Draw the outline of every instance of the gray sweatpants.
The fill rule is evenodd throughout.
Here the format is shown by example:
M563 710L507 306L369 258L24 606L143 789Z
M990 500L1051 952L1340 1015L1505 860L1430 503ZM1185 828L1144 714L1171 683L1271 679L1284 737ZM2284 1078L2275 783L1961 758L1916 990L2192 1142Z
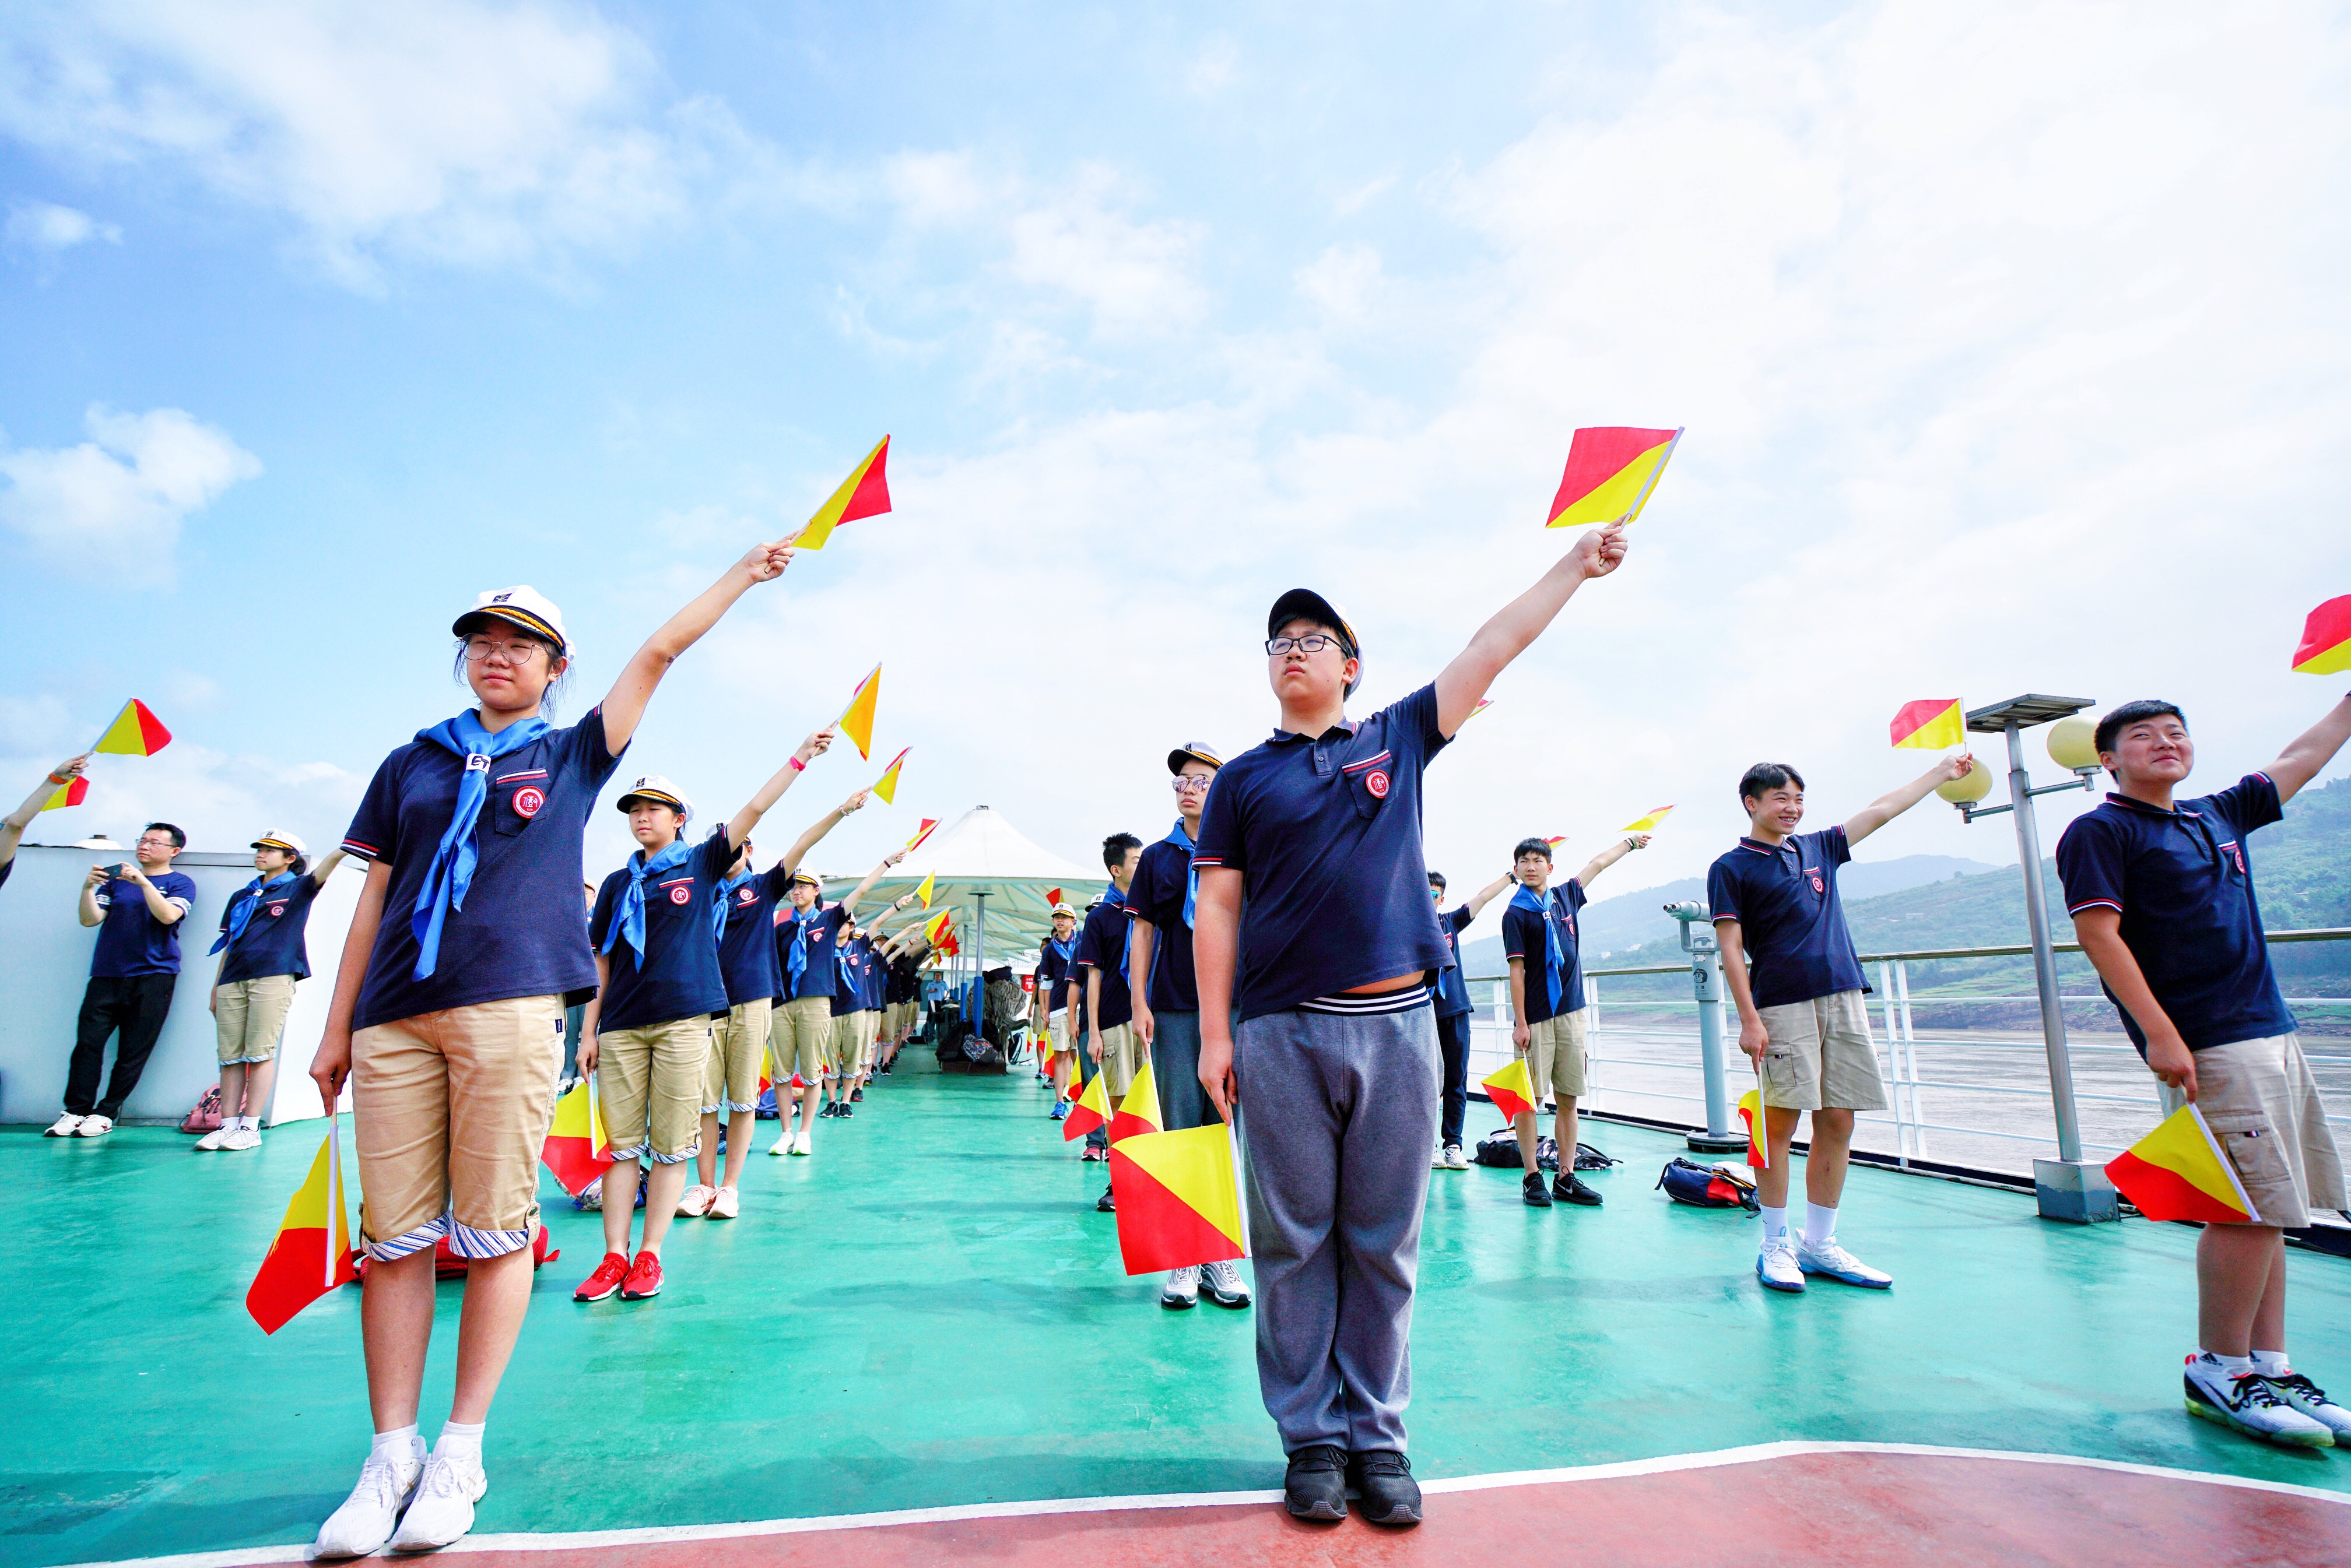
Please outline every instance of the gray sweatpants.
M1235 1047L1256 1284L1257 1346L1261 1395L1288 1453L1327 1443L1355 1453L1406 1447L1403 1413L1410 1396L1409 1334L1419 1235L1437 1116L1438 1051L1433 1011L1425 1005L1407 1012L1356 1017L1292 1011L1250 1020L1239 1026Z

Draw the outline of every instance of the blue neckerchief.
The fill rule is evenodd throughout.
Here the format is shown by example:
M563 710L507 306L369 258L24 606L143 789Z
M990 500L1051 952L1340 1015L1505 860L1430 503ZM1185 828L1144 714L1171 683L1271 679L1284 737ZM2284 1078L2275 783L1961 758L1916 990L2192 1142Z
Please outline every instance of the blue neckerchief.
M1187 931L1193 928L1196 904L1197 873L1189 857L1196 854L1196 841L1187 831L1180 815L1170 834L1164 842L1176 846L1184 850L1187 857L1186 886L1182 916L1184 924Z
M789 922L793 929L792 940L786 955L786 966L791 989L796 994L808 961L808 946L812 928L824 910L820 898L804 912L795 909Z
M492 734L482 723L475 711L468 710L417 734L415 740L438 744L465 761L453 816L434 853L412 916L412 929L421 950L412 977L420 981L434 974L442 932L450 911L462 909L478 859L475 828L489 789L488 769L492 763L535 742L554 727L536 715Z
M735 892L759 875L754 871L747 871L741 876L721 881L714 896L714 933L723 939L729 914L730 901Z
M1522 884L1514 892L1510 906L1536 913L1542 920L1546 937L1545 964L1551 1009L1555 1016L1562 1002L1566 959L1556 923L1552 918L1552 893L1547 892L1540 898Z
M273 878L265 879L257 876L241 890L242 899L233 898L229 909L227 927L207 953L218 953L242 937L260 904L269 890L294 880L298 873L288 870Z
M1065 940L1047 939L1047 946L1061 958L1065 968L1073 961L1078 940L1074 928L1072 936Z
M617 940L625 935L641 966L645 957L645 886L651 879L684 863L694 851L682 834L659 854L647 857L641 848L623 868L629 879L622 887L601 951L610 954Z

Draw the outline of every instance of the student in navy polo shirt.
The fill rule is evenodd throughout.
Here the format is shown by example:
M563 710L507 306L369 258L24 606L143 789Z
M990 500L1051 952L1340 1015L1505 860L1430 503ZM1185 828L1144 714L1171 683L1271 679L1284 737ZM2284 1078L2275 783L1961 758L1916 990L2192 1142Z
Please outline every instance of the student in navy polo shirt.
M1222 758L1204 743L1193 741L1170 751L1167 759L1180 814L1168 837L1144 847L1125 898L1130 922L1127 975L1149 977L1146 984L1132 984L1131 1034L1154 1067L1165 1129L1172 1131L1203 1126L1213 1113L1198 1078L1199 1014L1192 957L1192 854L1203 809ZM1174 1270L1164 1285L1160 1304L1174 1311L1192 1308L1204 1282L1216 1303L1236 1309L1249 1305L1249 1293L1233 1263L1224 1262Z
M780 1084L797 1073L805 1086L799 1099L799 1126L795 1135L788 1112L771 1154L811 1155L813 1120L836 1113L818 1110L831 1047L836 980L835 949L843 928L852 924L856 906L905 851L897 851L876 865L844 899L827 904L821 898L821 879L800 867L801 860L839 820L865 805L869 791L861 791L810 828L785 858L793 872L788 904L777 909L773 929L778 959L778 1005L772 1011L770 1041L776 1077ZM778 1091L778 1110L784 1110L784 1096Z
M1811 834L1797 834L1804 812L1804 779L1788 763L1758 763L1747 770L1738 788L1751 830L1709 868L1707 897L1721 951L1723 972L1740 1021L1740 1046L1756 1065L1771 1165L1757 1174L1762 1214L1757 1277L1768 1289L1800 1293L1813 1273L1866 1288L1887 1289L1891 1276L1859 1262L1836 1239L1837 1210L1845 1179L1855 1112L1886 1106L1863 997L1865 981L1839 899L1836 874L1854 846L1917 803L1941 783L1965 776L1973 764L1964 753L1944 759L1922 775L1872 803L1843 825ZM1787 1222L1788 1148L1801 1116L1812 1115L1812 1139L1806 1163L1807 1217L1802 1238L1792 1238Z
M780 861L764 874L753 869L754 844L747 836L726 877L712 892L721 925L719 961L729 1004L726 1018L715 1025L705 1076L696 1184L686 1189L678 1207L679 1215L732 1219L740 1213L739 1179L755 1134L761 1068L767 1058L771 1011L779 979L771 931L775 902L788 893L792 867ZM788 790L815 757L828 750L835 732L829 728L807 737L779 775ZM718 1181L719 1116L727 1112L724 1179Z
M277 1049L298 982L309 975L305 933L314 898L346 857L339 848L310 869L306 843L290 833L273 830L252 843L256 877L230 898L211 951L220 956L208 1004L216 1021L222 1126L194 1145L198 1151L251 1149L260 1146L259 1121L270 1101Z
M2247 844L2336 753L2351 732L2351 698L2346 698L2268 765L2213 796L2175 798L2195 763L2194 745L2179 709L2165 701L2136 701L2109 712L2096 727L2095 747L2117 785L2102 805L2070 824L2054 854L2078 939L2170 1106L2192 1101L2235 1168L2258 1220L2204 1225L2198 1243L2199 1345L2184 1365L2186 1408L2266 1440L2298 1446L2351 1445L2351 1414L2290 1364L2284 1345L2286 1270L2283 1229L2310 1225L2312 1210L2351 1208L2335 1142L2269 959Z
M1438 924L1448 948L1449 959L1440 976L1435 1011L1442 1064L1440 1133L1431 1168L1459 1170L1470 1168L1462 1143L1468 1099L1468 1064L1471 1019L1475 1011L1462 971L1458 939L1494 898L1515 884L1514 875L1506 873L1450 912L1440 909L1448 883L1440 873L1430 871L1428 880L1433 903L1439 907Z
M845 924L836 943L836 991L832 1001L833 1030L829 1083L832 1098L821 1115L852 1119L854 1101L862 1100L862 1077L878 1032L879 1002L879 967L870 929ZM893 912L912 898L911 894L890 906L884 913Z
M1035 980L1051 1050L1048 1072L1055 1096L1050 1119L1066 1119L1066 1095L1071 1072L1076 1069L1076 1039L1071 1030L1070 972L1074 963L1078 925L1077 911L1062 902L1054 904L1050 914L1050 934L1041 942Z
M57 793L86 772L89 753L66 761L47 774L17 808L0 819L0 886L4 886L11 874L21 836Z
M1132 993L1126 972L1129 925L1124 899L1139 861L1142 842L1135 835L1122 832L1104 838L1102 856L1113 884L1089 910L1081 934L1072 973L1081 985L1084 1001L1082 1028L1086 1034L1086 1061L1107 1078L1106 1089L1113 1106L1124 1098L1141 1064L1142 1054L1132 1029ZM1097 1203L1097 1211L1113 1212L1115 1203L1108 1185ZM1102 1158L1107 1159L1108 1136L1102 1133Z
M1503 917L1503 940L1512 1002L1514 1051L1528 1060L1534 1101L1552 1103L1559 1168L1547 1192L1539 1166L1534 1109L1521 1112L1513 1122L1523 1161L1522 1199L1531 1207L1552 1207L1554 1199L1581 1206L1599 1206L1603 1196L1574 1174L1579 1099L1584 1094L1588 1021L1575 912L1587 903L1589 883L1626 854L1647 845L1648 835L1632 835L1604 849L1562 887L1548 887L1552 867L1551 845L1540 836L1522 840L1514 849L1513 876L1519 885Z
M183 832L170 823L150 823L135 845L133 861L90 867L78 897L78 912L83 927L99 927L71 1055L63 1113L44 1136L98 1137L111 1132L120 1106L135 1088L166 1020L180 965L180 924L193 907L197 889L192 879L169 868L186 843ZM106 1041L120 1030L116 1062L100 1098L99 1090Z
M1495 676L1536 639L1583 582L1614 570L1626 548L1621 529L1588 533L1532 587L1485 624L1433 683L1358 722L1343 711L1364 670L1356 632L1324 597L1300 588L1280 596L1268 618L1268 677L1281 711L1275 734L1220 771L1200 828L1194 945L1203 1038L1200 1075L1221 1115L1240 1100L1258 1294L1257 1346L1261 1391L1290 1459L1285 1506L1299 1518L1343 1518L1350 1470L1373 1523L1416 1524L1421 1502L1405 1455L1409 1331L1419 1230L1437 1119L1437 1044L1428 990L1451 956L1426 894L1421 822L1423 769L1465 720Z
M391 753L370 784L341 847L370 864L346 940L326 1029L310 1070L329 1106L350 1079L363 1200L360 1240L370 1254L361 1318L376 1440L352 1494L323 1525L313 1553L331 1557L444 1545L465 1534L486 1488L481 1431L530 1298L539 1153L551 1119L567 1001L591 995L598 979L580 898L586 820L664 676L745 591L782 575L793 553L788 542L758 545L656 631L627 661L601 705L568 729L552 726L543 711L572 660L559 610L528 586L483 593L454 622L455 666L477 703ZM428 1460L414 1427L434 1314L435 1243L444 1237L468 1261L451 1415Z

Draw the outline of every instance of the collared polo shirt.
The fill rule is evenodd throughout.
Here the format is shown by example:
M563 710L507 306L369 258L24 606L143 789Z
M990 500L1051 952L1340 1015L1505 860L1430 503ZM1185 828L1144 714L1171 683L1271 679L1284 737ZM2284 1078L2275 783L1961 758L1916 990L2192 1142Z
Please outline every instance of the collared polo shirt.
M787 899L778 899L774 928L778 976L777 997L784 1002L813 997L831 998L836 992L835 949L840 930L848 919L848 911L841 903L813 905L805 917ZM805 941L805 963L796 984L791 974L790 955L794 943Z
M1505 957L1524 961L1525 1022L1531 1023L1582 1010L1586 1004L1581 969L1580 937L1575 913L1589 900L1580 882L1572 877L1547 889L1541 916L1521 906L1514 896L1502 919ZM1563 962L1560 1005L1552 1007L1550 992L1547 923L1558 936Z
M390 865L391 883L352 1022L354 1030L480 1002L560 993L571 1003L595 995L597 981L581 897L584 830L598 793L617 766L598 708L570 727L554 728L490 764L490 791L475 828L477 864L465 904L445 916L434 973L421 981L412 979L420 951L412 920L435 852L455 815L465 760L434 742L413 741L393 751L377 769L341 846L356 858Z
M285 974L299 980L309 976L305 938L307 920L320 886L315 877L306 872L257 893L248 888L237 890L224 911L219 929L225 934L238 906L252 901L256 906L243 933L223 951L218 984Z
M1473 920L1471 912L1466 905L1438 915L1438 924L1452 957L1441 974L1435 1014L1440 1019L1468 1014L1474 1011L1474 1004L1467 989L1459 949L1459 935Z
M1315 998L1414 972L1441 971L1449 955L1428 890L1422 832L1424 770L1448 739L1439 730L1434 683L1359 722L1343 721L1318 737L1280 731L1220 770L1204 812L1195 865L1241 871L1244 893L1238 954L1238 1016L1243 1021L1289 1010Z
M1113 1029L1131 1021L1133 1010L1128 980L1123 971L1130 922L1124 901L1113 885L1088 913L1079 940L1071 976L1078 981L1081 999L1087 988L1087 976L1079 971L1090 968L1101 972L1098 1023L1079 1026Z
M168 923L157 920L149 909L141 886L129 878L114 877L99 886L94 899L103 912L89 972L92 978L116 978L179 973L181 959L180 929L197 895L196 884L185 875L168 870L149 879L161 895L183 911L182 921Z
M1708 880L1708 898L1712 920L1739 919L1742 943L1750 963L1750 991L1758 1009L1805 1001L1866 987L1842 909L1837 886L1837 868L1852 857L1843 826L1790 836L1775 848L1747 836L1711 866Z
M2056 845L2055 858L2069 913L2106 907L2120 913L2120 932L2161 1008L2191 1050L2293 1033L2296 1026L2271 967L2246 843L2252 832L2283 818L2279 792L2268 775L2254 772L2220 794L2179 802L2168 812L2116 793L2069 826ZM2144 1056L2147 1042L2140 1025L2107 988L2134 1044Z
M1038 975L1045 989L1047 1012L1065 1010L1065 987L1072 977L1078 943L1083 932L1081 924L1069 939L1065 949L1049 937L1041 942ZM1079 984L1073 1006L1078 1014L1070 1026L1074 1030L1083 1030L1083 987ZM1070 1042L1056 1042L1059 1049L1070 1049Z
M731 1008L751 1001L773 997L781 990L777 946L772 930L775 907L789 890L790 873L780 864L766 872L751 874L737 887L725 893L725 924L720 939L720 966Z
M1183 919L1191 867L1190 851L1169 838L1144 846L1125 901L1130 916L1148 921L1155 929L1152 967L1146 995L1153 1011L1196 1012L1199 1009L1193 959L1191 929Z
M647 1027L685 1019L726 1014L730 1010L712 913L711 892L737 855L723 824L676 866L647 881L644 892L644 952L642 959L623 933L606 953L609 974L599 1012L599 1031ZM617 916L618 900L631 876L626 867L609 875L601 887L589 930L592 949L600 952ZM641 848L632 858L642 865L645 854Z

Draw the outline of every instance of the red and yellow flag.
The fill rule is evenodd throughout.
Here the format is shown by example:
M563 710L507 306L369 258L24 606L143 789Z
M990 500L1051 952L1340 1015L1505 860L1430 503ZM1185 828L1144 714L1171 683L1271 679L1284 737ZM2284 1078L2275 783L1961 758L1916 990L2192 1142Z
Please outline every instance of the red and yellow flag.
M1945 749L1966 744L1962 706L1959 699L1927 699L1906 702L1888 725L1893 747L1900 748Z
M1562 483L1551 506L1549 527L1606 525L1632 521L1639 514L1671 455L1682 431L1596 427L1575 430Z
M1482 1080L1480 1086L1486 1089L1497 1109L1508 1118L1514 1119L1518 1115L1537 1109L1530 1074L1524 1056L1515 1056L1504 1067Z
M1045 897L1049 910L1063 902L1064 895L1062 888L1057 887L1047 890Z
M94 753L151 756L171 742L171 733L142 701L131 699L93 747Z
M916 833L908 842L905 847L911 851L929 836L938 825L938 819L926 819L923 818Z
M1141 1065L1109 1124L1108 1136L1113 1146L1129 1137L1163 1131L1164 1121L1150 1064L1147 1058Z
M929 909L933 904L935 892L935 871L928 873L915 890L915 896L925 909Z
M886 485L886 455L890 439L886 434L811 518L796 540L797 548L821 549L835 526L841 524L890 512L893 508Z
M2331 674L2351 670L2351 595L2330 599L2314 609L2306 619L2303 637L2294 653L2291 668L2299 673Z
M836 722L837 727L857 745L862 758L870 760L872 737L878 701L878 689L881 666L878 662L876 668L860 682L841 719Z
M1769 1168L1768 1136L1764 1127L1760 1087L1743 1095L1738 1104L1738 1110L1748 1129L1748 1146L1746 1164L1753 1169Z
M1098 1071L1083 1085L1063 1124L1065 1141L1074 1140L1095 1129L1108 1127L1112 1109L1108 1101L1106 1075Z
M771 1050L763 1047L762 1062L757 1088L755 1092L755 1102L766 1095L772 1086L773 1054Z
M566 1191L577 1196L612 1162L596 1096L595 1078L592 1074L559 1100L549 1132L542 1144L541 1159Z
M330 1116L330 1127L308 1176L290 1200L283 1220L245 1298L247 1311L266 1334L272 1334L316 1299L358 1278L342 1201L339 1152L339 1116Z
M1111 1151L1111 1176L1123 1267L1130 1276L1249 1256L1249 1240L1236 1147L1228 1125L1219 1119L1199 1127L1138 1134L1115 1144Z
M911 747L903 750L890 763L872 787L873 793L879 795L885 803L894 805L894 794L899 781L902 765Z
M44 811L66 808L81 805L86 798L89 789L89 779L85 776L76 776L53 793L40 809Z
M1468 718L1474 718L1492 704L1489 699L1480 699L1474 705Z
M1676 805L1668 805L1656 807L1628 824L1621 831L1630 833L1650 832L1656 828L1670 813L1676 809Z
M952 910L942 910L924 924L924 936L935 948L939 946L952 924Z
M2149 1220L2258 1224L2262 1221L2230 1158L2194 1104L2185 1105L2105 1168L2116 1189Z

